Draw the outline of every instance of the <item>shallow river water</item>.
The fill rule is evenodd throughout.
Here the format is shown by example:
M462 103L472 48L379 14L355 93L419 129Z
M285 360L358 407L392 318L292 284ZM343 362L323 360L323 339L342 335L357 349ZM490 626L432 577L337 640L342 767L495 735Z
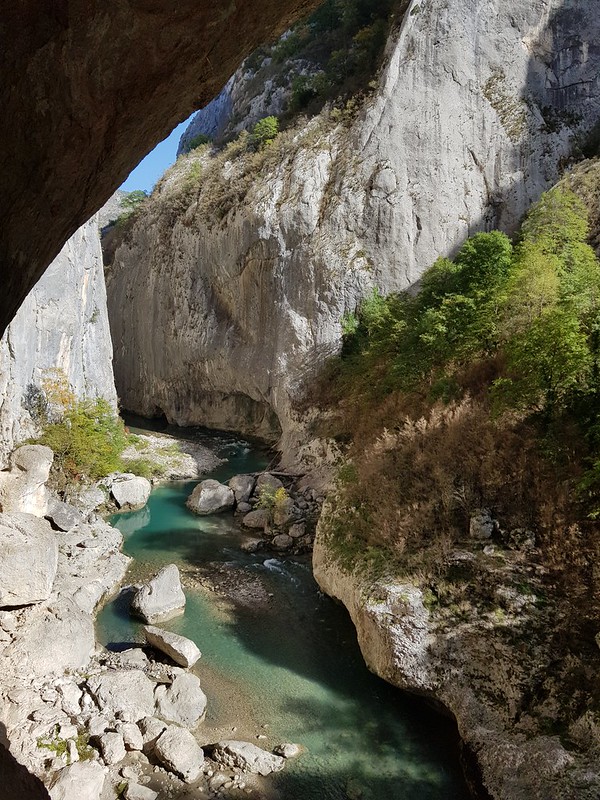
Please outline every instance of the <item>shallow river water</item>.
M321 593L312 578L309 559L243 553L239 547L243 538L229 513L200 519L187 511L184 504L195 482L172 482L154 489L147 507L137 512L115 515L110 521L124 533L126 553L134 558L129 577L133 581L146 577L168 562L179 564L187 598L185 614L163 625L196 641L203 654L195 669L210 701L204 728L205 743L221 738L246 738L269 750L281 741L295 741L307 749L300 758L288 760L284 771L267 779L276 797L289 800L465 800L469 797L459 766L456 733L452 724L416 699L407 697L370 673L361 658L354 629L344 608ZM104 607L97 621L98 640L114 650L143 639L140 625L130 617L122 595ZM211 475L223 481L232 475L263 468L266 462L263 453L232 437L205 434L205 441L229 460Z

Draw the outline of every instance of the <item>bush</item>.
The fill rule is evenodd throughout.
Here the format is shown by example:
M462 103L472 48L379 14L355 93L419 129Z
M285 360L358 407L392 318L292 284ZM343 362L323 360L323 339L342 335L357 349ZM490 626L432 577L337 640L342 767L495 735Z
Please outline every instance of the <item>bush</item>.
M279 131L279 123L277 117L273 116L269 116L258 121L254 126L251 136L251 144L257 149L261 149L271 143L276 137Z

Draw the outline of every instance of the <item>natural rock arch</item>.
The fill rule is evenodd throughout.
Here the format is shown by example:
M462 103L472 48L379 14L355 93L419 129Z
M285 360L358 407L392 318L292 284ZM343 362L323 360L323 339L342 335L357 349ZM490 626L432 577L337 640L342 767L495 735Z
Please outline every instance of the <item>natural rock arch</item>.
M181 120L216 94L247 53L285 28L296 17L311 10L319 0L232 0L228 4L217 0L180 0L176 3L152 0L24 0L3 9L0 24L0 95L3 113L0 117L0 162L3 186L0 203L0 334L5 328L25 296L69 236L104 203L136 163Z

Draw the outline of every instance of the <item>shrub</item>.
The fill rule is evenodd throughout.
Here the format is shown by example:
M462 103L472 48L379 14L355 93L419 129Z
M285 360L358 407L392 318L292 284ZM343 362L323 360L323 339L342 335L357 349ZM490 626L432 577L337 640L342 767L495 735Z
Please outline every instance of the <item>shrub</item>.
M273 116L268 116L258 121L254 126L250 139L253 146L257 149L261 149L271 143L276 137L279 131L279 123L277 117Z

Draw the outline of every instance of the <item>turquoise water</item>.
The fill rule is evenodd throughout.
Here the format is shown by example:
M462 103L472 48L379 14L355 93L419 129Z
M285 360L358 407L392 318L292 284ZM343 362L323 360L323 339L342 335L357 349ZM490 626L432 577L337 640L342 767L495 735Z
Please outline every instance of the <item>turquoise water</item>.
M135 558L132 580L155 571L165 563L176 562L182 571L187 597L186 614L164 625L196 641L203 655L196 669L208 692L210 707L205 725L217 728L224 718L235 716L235 703L261 723L266 739L261 745L268 748L281 741L297 741L307 749L301 757L287 762L285 770L268 780L285 800L386 800L466 800L469 796L459 768L456 734L452 724L415 699L406 697L370 673L362 661L353 628L345 609L320 593L311 573L309 560L300 558L274 558L258 554L245 554L238 548L243 537L233 525L230 514L198 519L183 506L195 483L174 482L155 489L145 510L113 516L112 522L124 532L126 552ZM129 618L125 596L107 605L99 616L97 630L100 641L115 649L143 639L139 624ZM212 444L231 459L212 474L222 481L236 472L252 471L263 467L266 457L231 437L218 437ZM205 574L218 575L227 585L234 602L185 578Z

